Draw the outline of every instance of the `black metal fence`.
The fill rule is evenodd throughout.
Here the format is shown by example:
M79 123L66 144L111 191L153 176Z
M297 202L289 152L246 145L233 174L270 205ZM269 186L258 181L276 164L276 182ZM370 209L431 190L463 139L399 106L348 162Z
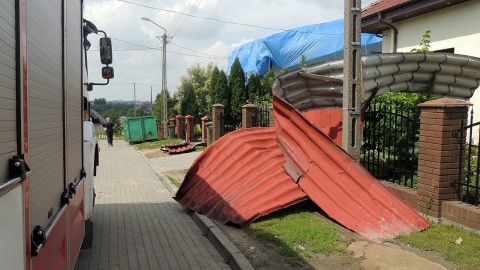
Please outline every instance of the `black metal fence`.
M361 161L363 166L373 174L376 178L400 184L409 187L416 188L417 181L418 155L419 132L420 126L419 118L420 114L418 110L411 110L405 109L401 103L391 102L379 102L374 100L366 110L365 113L363 133L363 142L361 152Z
M270 107L271 103L267 102L259 102L261 103L257 104L257 108L256 112L252 115L254 126L259 127L269 127L270 125Z
M478 206L480 204L479 185L479 176L480 160L478 156L479 151L480 137L474 138L474 131L475 127L479 126L480 122L474 123L473 122L473 107L470 116L470 123L474 124L464 126L465 121L462 117L462 129L453 133L454 137L458 137L458 134L463 134L460 130L466 131L467 138L467 143L463 146L463 140L460 140L461 145L461 156L465 155L465 160L459 160L460 164L459 168L464 168L464 172L459 171L459 177L457 183L458 198L464 202ZM478 132L477 135L480 135Z

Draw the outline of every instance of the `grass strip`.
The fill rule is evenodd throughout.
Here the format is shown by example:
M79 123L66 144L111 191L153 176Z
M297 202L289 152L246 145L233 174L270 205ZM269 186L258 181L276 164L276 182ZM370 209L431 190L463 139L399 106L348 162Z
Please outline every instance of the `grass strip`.
M312 253L322 253L328 255L334 252L342 253L346 253L346 243L344 242L340 233L335 226L326 222L321 220L310 212L300 207L293 206L286 209L282 210L262 218L248 226L245 230L248 234L258 239L272 244L271 246L281 255L285 257L287 262L293 267L301 265L302 257L311 257Z
M399 240L424 250L434 251L440 253L445 259L453 262L461 269L480 269L480 258L479 254L480 248L480 236L473 232L467 231L451 224L444 224L432 223L430 227L421 232L414 232L408 235L401 235L397 237Z

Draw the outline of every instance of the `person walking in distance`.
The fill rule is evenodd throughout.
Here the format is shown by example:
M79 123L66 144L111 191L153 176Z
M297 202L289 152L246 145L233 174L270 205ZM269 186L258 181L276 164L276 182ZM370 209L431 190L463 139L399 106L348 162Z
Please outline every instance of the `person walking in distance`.
M108 146L113 146L113 129L116 125L114 122L113 123L109 117L106 118L107 122L103 124L102 123L102 128L103 126L106 132L108 142Z

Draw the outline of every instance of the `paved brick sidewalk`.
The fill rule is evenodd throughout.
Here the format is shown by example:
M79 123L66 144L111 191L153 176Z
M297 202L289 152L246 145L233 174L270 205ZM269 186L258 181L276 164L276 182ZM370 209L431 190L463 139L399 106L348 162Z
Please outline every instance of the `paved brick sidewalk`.
M94 236L92 249L85 249L81 252L76 269L80 270L89 269L196 269L230 269L216 249L208 240L188 214L173 200L171 194L139 153L127 143L122 141L114 141L114 147L107 147L106 141L101 140L100 165L96 179L95 186L97 195L95 209L92 219L94 223Z

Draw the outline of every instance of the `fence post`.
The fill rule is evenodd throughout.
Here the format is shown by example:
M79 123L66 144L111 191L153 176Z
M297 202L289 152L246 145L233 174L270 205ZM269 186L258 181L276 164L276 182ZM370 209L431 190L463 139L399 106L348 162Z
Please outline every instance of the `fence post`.
M276 124L276 120L275 118L273 105L270 105L269 108L269 127L274 127Z
M421 111L418 165L417 192L417 210L427 215L437 218L442 217L442 202L456 199L456 185L460 170L461 166L464 162L464 158L460 149L464 146L465 140L464 132L460 132L461 143L452 135L452 131L461 129L461 120L462 116L466 118L468 111L468 106L473 105L470 103L454 99L443 98L430 101L418 105Z
M212 136L212 142L214 142L220 138L224 133L224 105L220 104L214 104L212 107Z
M178 115L176 118L176 132L177 138L181 139L185 138L185 117L181 115Z
M194 118L195 120L194 116L190 115L188 115L185 117L186 121L186 142L189 143L193 141L194 139Z
M209 120L210 122L210 117L208 116L203 116L205 117L201 118L202 122L202 143L206 143L207 141L207 132L206 128L207 130L206 124Z
M167 121L168 125L167 124L168 131L168 135L166 134L168 136L163 136L166 138L176 138L176 118L172 118Z
M247 104L243 106L242 107L242 129L250 128L256 126L256 122L255 124L254 121L253 117L257 109L257 106L254 104Z

